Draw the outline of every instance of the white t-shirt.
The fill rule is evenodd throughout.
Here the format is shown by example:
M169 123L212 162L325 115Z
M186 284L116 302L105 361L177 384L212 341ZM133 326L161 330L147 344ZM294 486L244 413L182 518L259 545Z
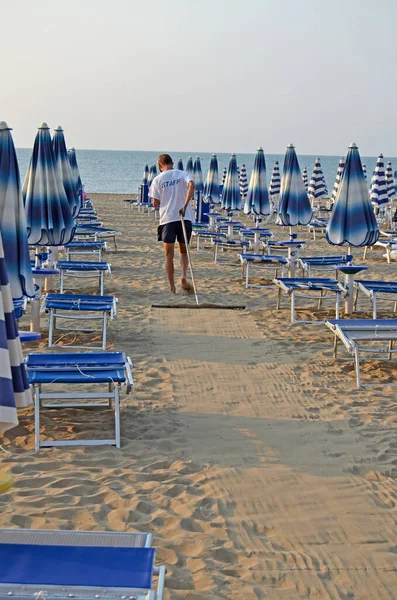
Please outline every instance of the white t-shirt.
M183 207L186 197L188 186L188 182L194 180L187 172L176 169L165 170L154 178L149 190L149 197L160 200L160 205L159 209L160 215L160 225L180 220L179 210ZM193 221L193 216L191 207L189 202L185 214L185 220Z

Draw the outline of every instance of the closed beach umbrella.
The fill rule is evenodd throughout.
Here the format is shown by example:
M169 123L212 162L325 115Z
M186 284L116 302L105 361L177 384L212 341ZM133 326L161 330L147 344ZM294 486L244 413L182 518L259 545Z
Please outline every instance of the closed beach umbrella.
M177 165L177 169L182 171L184 170L182 158L179 158Z
M75 148L71 148L68 152L68 156L71 168L73 180L77 189L78 196L82 196L82 189L83 185L81 179L78 166Z
M313 199L318 199L326 197L328 193L324 176L322 169L321 164L320 158L317 158L315 162L314 168L311 179L308 186L307 191L308 195Z
M154 163L150 166L147 184L150 191L150 187L153 180L157 175L157 168L155 163Z
M53 137L53 146L55 161L61 173L61 178L73 217L76 217L81 207L81 201L73 178L67 151L62 127L58 126Z
M328 242L333 245L341 245L346 244L357 247L375 244L379 236L379 232L373 208L370 199L357 146L353 143L349 148L342 176L331 216L327 227L326 236Z
M341 156L338 167L335 181L331 198L331 203L332 205L335 201L339 187L341 179L345 165L345 158Z
M389 200L387 186L383 156L381 153L378 158L371 182L370 190L369 190L371 202L378 207L382 205L387 204Z
M248 190L248 184L247 173L245 164L242 164L242 165L239 177L240 190L242 199L243 203L244 202L247 196Z
M309 186L308 178L307 169L305 166L302 172L302 178L305 186L306 192L308 189L308 184Z
M4 432L18 424L17 409L29 406L32 402L31 395L25 369L23 355L13 308L13 303L11 289L8 278L2 242L0 233L0 434Z
M10 130L5 122L0 122L0 229L3 241L5 260L13 299L20 299L24 296L34 297L34 288L27 235L25 211L22 195L19 170L15 149Z
M279 166L279 162L275 161L269 187L269 195L273 198L274 196L278 196L280 194L281 184L281 178Z
M35 139L32 155L23 186L23 192L29 245L40 245L57 246L67 244L73 237L75 230L75 225L54 155L49 129L45 122L39 129Z
M144 168L142 181L142 185L148 185L149 172L149 168L147 163Z
M204 201L209 203L220 204L220 193L218 171L218 163L217 158L215 154L213 154L211 160L204 187L203 196Z
M201 166L200 158L197 156L194 163L193 172L193 178L195 186L195 192L198 194L202 194L203 192L204 187L202 171Z
M241 210L241 196L239 183L237 169L237 162L235 154L231 154L231 156L223 188L222 197L222 208L229 210Z
M280 198L278 208L278 215L277 224L287 226L306 225L311 221L312 215L312 207L305 188L301 174L294 146L291 143L287 148L285 156L281 184Z
M262 148L259 148L255 158L253 170L251 174L247 197L244 207L244 213L248 214L252 213L258 215L269 215L270 211L269 198L267 186L265 156Z
M193 161L192 157L189 157L187 162L186 165L186 171L193 179L194 174L194 170Z
M386 169L386 173L387 191L389 200L390 200L395 197L396 192L395 187L395 183L393 175L392 165L390 161L389 163L388 161Z

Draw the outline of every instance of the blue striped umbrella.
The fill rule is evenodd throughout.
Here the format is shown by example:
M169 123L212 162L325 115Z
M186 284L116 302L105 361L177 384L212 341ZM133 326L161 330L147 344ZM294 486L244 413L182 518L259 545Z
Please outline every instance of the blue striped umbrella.
M72 177L76 187L78 195L82 197L82 192L83 186L79 171L76 154L75 148L71 148L68 152L68 156L71 168L72 173Z
M154 163L150 166L149 173L149 174L147 183L149 190L153 180L157 175L157 168L155 163Z
M386 171L387 191L389 200L390 200L395 197L396 193L395 187L395 183L393 175L392 165L390 161L387 164Z
M149 168L148 164L145 164L142 181L142 185L148 185L149 172Z
M268 194L266 172L266 166L264 153L262 148L259 148L255 158L253 170L251 174L247 197L244 207L244 213L248 214L252 213L258 215L269 215L270 213L269 195Z
M322 170L320 158L317 158L315 162L314 168L311 179L308 186L307 191L308 195L313 199L325 198L328 194L328 192L323 172Z
M388 195L386 177L383 156L381 153L378 158L371 182L370 190L369 190L371 202L376 206L380 206L388 203L389 199Z
M247 196L248 190L248 185L247 172L245 164L242 164L241 171L239 175L239 181L241 197L242 197L242 201L244 202Z
M201 166L200 158L197 156L194 163L193 172L193 178L195 186L195 190L196 194L202 194L204 189L203 178Z
M24 197L28 237L29 244L55 246L64 245L72 240L75 230L75 225L68 200L61 180L61 176L57 166L53 150L49 129L45 122L39 129L35 139L32 156L25 178L22 191Z
M331 198L331 203L332 205L335 201L339 187L343 172L345 165L345 158L341 156L338 167L335 181Z
M279 162L275 161L269 187L269 195L273 198L274 196L278 196L280 194L281 184L281 178L279 166Z
M193 179L194 174L194 170L193 161L192 157L189 157L187 162L186 165L186 171Z
M34 297L34 288L26 228L26 220L21 188L19 169L14 145L10 130L5 122L0 122L0 229L3 239L5 259L8 272L13 300L20 299L24 296Z
M177 169L182 171L184 170L182 158L179 158L177 165Z
M29 406L32 402L31 395L24 365L24 360L14 312L11 288L9 283L1 236L0 233L0 434L4 432L18 424L17 409Z
M53 146L55 161L60 171L62 181L72 214L73 217L76 217L80 210L81 206L81 196L78 195L68 157L66 145L62 128L58 125L53 137Z
M217 158L215 154L213 154L211 160L204 187L203 196L204 201L209 203L220 204L220 191L218 173L218 163Z
M229 165L223 188L222 197L222 208L228 210L241 210L241 205L242 203L239 183L237 171L237 162L235 154L231 154Z
M375 244L379 236L379 231L362 168L361 160L356 144L352 144L349 148L341 180L331 216L327 227L326 236L328 242L333 245L341 245L346 244L357 247Z
M307 169L305 166L302 172L302 178L305 186L306 192L308 189L308 184L309 186L308 178Z
M365 179L367 182L367 176L366 165L364 164L362 164L362 167Z
M287 148L284 161L283 172L281 184L280 198L278 208L278 215L277 224L287 226L306 225L311 221L312 215L312 208L302 178L294 146L291 143Z

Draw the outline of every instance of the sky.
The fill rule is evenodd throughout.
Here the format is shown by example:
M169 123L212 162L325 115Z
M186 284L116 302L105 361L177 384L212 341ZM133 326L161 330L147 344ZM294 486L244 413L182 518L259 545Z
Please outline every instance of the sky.
M254 152L260 145L269 153L283 153L288 143L293 142L300 154L344 154L349 144L356 141L362 155L397 155L397 122L395 115L397 80L395 76L397 0L207 0L0 0L2 27L0 39L0 118L13 128L14 143L19 147L31 147L38 127L44 120L52 128L62 125L68 146L84 149L155 150L205 152Z

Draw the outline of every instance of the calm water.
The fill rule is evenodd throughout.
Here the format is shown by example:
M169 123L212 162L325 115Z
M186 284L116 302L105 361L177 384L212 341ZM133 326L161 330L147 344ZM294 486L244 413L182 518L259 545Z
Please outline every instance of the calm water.
M91 150L76 150L81 177L87 192L118 193L136 193L141 182L144 167L146 163L150 164L156 161L159 152ZM331 193L333 186L340 156L323 156L319 155L329 191ZM29 163L32 149L17 149L22 182ZM266 154L266 164L269 183L274 163L277 159L280 163L280 169L282 170L284 155ZM236 154L239 166L245 163L248 173L248 181L256 154ZM307 166L309 180L310 179L316 156L298 155L301 170ZM367 167L368 180L370 181L376 162L376 157L362 157L362 161ZM205 180L211 157L211 153L201 153L200 157ZM228 165L230 154L217 154L219 170L222 174L223 167ZM195 153L176 152L172 154L175 164L180 156L185 166L188 158L191 154L195 158ZM393 169L397 169L397 158L385 157L385 165L390 160L392 161Z

